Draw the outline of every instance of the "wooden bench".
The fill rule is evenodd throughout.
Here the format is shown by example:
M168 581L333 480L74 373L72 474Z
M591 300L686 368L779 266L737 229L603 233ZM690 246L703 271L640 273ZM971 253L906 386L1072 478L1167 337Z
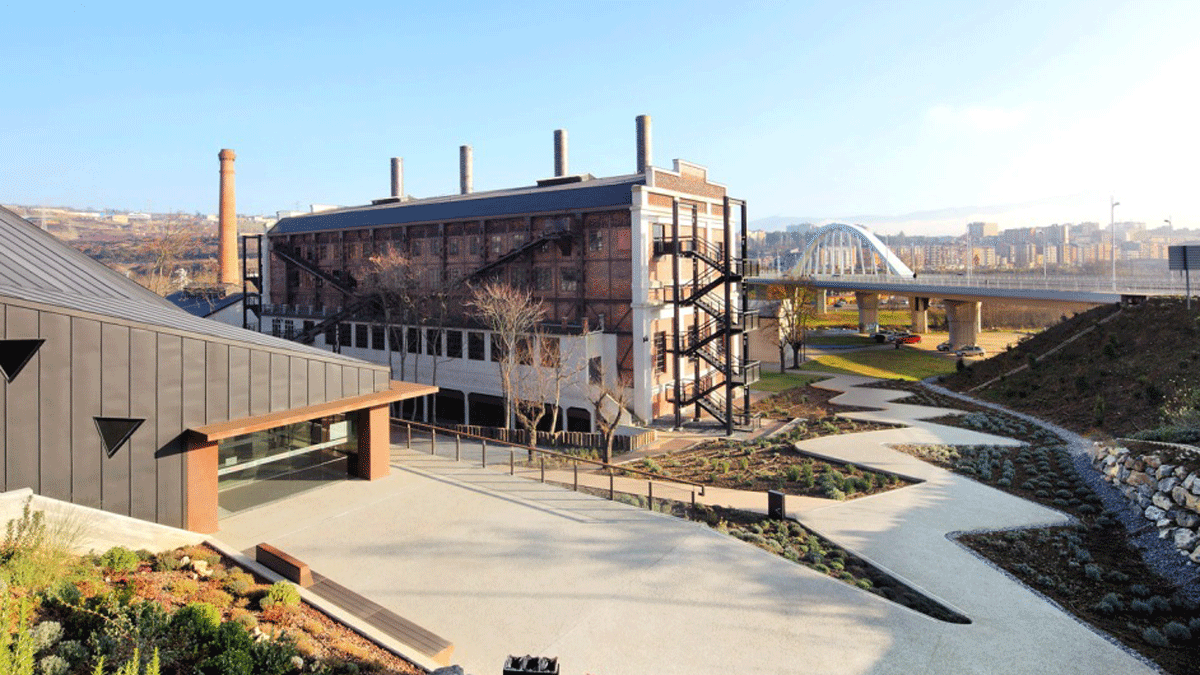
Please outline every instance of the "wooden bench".
M397 615L393 612L345 587L319 574L312 572L308 565L271 545L262 542L254 549L257 562L343 609L392 638L416 650L443 666L449 665L455 646L449 641Z
M287 579L302 587L307 588L313 585L313 579L311 571L308 565L272 546L261 542L256 548L256 561Z

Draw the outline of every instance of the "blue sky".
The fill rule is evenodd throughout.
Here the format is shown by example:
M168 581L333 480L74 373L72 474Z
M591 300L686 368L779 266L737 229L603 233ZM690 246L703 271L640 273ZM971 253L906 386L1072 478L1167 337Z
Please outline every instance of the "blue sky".
M236 149L239 212L263 214L313 203L360 204L388 193L388 157L405 157L406 192L419 197L456 192L458 145L475 148L475 187L482 190L524 185L552 174L552 129L569 130L571 170L609 176L633 171L635 115L653 116L654 161L666 167L676 156L709 166L712 177L749 201L752 218L776 215L840 218L884 215L914 231L935 226L903 214L974 206L1006 226L1108 218L1108 195L1122 201L1117 217L1200 228L1198 102L1200 2L1078 0L1061 2L571 3L304 3L2 4L7 28L0 69L8 104L0 108L0 202L210 212L217 208L217 150Z

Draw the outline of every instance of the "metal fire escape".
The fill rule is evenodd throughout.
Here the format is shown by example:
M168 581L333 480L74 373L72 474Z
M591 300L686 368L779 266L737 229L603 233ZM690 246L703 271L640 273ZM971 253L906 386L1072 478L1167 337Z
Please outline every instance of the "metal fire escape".
M251 329L249 318L252 313L256 317L255 324L261 324L262 306L263 275L261 254L262 235L245 235L241 237L242 289L243 329ZM248 253L248 242L254 240L253 253L253 259Z
M346 301L340 310L309 328L298 333L292 340L305 344L310 344L329 327L335 326L350 317L358 313L369 303L369 299L360 297L355 294L357 283L349 274L332 274L321 269L307 260L297 251L283 243L274 243L270 250L285 262L321 280L345 296ZM336 352L339 345L334 345Z
M361 312L371 304L373 299L356 294L357 281L348 275L327 272L305 259L299 252L284 244L278 243L272 246L271 251L286 263L319 279L345 296L345 303L340 310L309 328L298 333L293 340L305 344L311 344L317 337L328 329ZM556 242L567 256L570 252L573 234L567 227L549 230L544 234L483 265L459 280L460 284L485 276L494 269L530 254L551 242Z
M735 429L750 429L753 424L748 386L759 380L760 363L749 359L749 332L757 329L757 312L749 309L747 293L740 292L741 307L736 309L733 290L747 275L756 273L747 257L747 226L745 202L726 197L723 206L723 241L717 245L700 235L697 205L691 205L691 237L679 238L680 206L678 197L673 199L671 232L656 235L654 255L672 255L672 268L673 340L674 391L667 398L674 404L675 426L681 426L684 407L693 406L693 418L698 421L703 411L715 418L731 435ZM741 226L739 257L733 258L734 243L730 215L731 205L740 206ZM680 280L680 259L692 260L692 279ZM682 311L691 307L691 326L684 327ZM684 360L691 363L692 379L685 381ZM738 388L742 388L741 405L734 404ZM740 349L734 349L734 341L741 336Z

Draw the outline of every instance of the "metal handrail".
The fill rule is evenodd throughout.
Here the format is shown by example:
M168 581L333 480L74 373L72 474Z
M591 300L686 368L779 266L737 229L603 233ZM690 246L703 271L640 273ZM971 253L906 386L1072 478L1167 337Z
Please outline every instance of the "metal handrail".
M1078 276L998 275L976 274L972 275L946 274L924 274L915 278L892 275L832 274L821 274L805 278L816 281L860 282L885 283L900 286L936 286L982 288L1006 290L1044 290L1112 292L1170 292L1182 295L1186 290L1186 282L1161 276L1145 277L1118 277L1115 288L1111 277ZM759 279L786 280L784 276L764 275Z
M652 480L677 483L700 489L701 497L706 493L704 484L645 471L635 468L612 464L534 447L495 439L410 420L392 417L390 421L396 424L427 429L434 434L440 432L460 438L468 438L477 440L487 443L509 446L524 451L575 462L581 462L612 471L620 471L638 474Z

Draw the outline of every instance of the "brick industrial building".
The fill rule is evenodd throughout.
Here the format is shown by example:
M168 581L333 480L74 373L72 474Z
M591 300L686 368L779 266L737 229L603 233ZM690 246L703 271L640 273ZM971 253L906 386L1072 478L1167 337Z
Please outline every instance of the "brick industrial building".
M758 364L744 358L746 332L756 325L740 289L745 268L746 212L744 203L728 197L725 187L709 180L706 168L676 159L671 170L652 166L649 117L637 119L637 164L635 173L603 178L567 172L566 132L555 131L555 175L524 188L474 192L471 148L460 148L460 192L449 196L413 200L403 195L400 160L392 162L392 196L365 206L283 218L260 241L263 271L251 274L249 289L261 288L262 329L381 363L388 363L388 351L405 353L413 367L401 378L438 385L436 421L496 425L503 423L501 389L488 332L472 321L469 312L453 312L432 326L427 319L388 329L360 292L374 256L390 250L404 255L424 290L448 290L461 310L472 286L494 278L530 290L546 307L547 348L572 364L573 379L558 400L569 429L593 430L588 390L599 377L626 387L629 412L640 421L674 413L678 419L712 416L730 429L749 422L744 385L757 378ZM428 418L430 405L411 413Z

